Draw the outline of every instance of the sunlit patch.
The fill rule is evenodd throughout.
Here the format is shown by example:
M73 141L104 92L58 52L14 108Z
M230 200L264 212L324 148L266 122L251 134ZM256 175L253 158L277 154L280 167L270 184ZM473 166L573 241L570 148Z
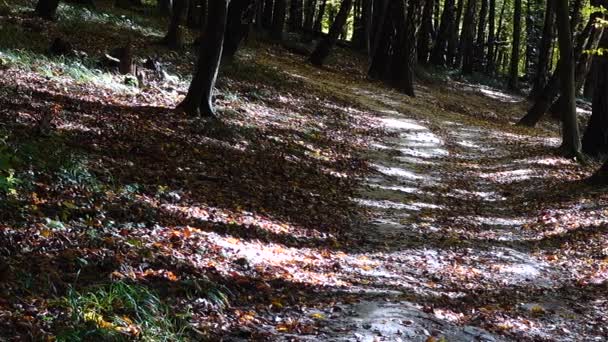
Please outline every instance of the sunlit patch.
M381 123L389 129L396 130L427 130L427 128L419 124L412 120L392 118L382 118Z
M574 161L569 159L563 158L549 157L544 158L532 158L514 161L513 163L519 163L531 165L553 166L557 166L574 165L575 163Z
M162 206L162 208L171 212L182 213L186 214L188 218L196 219L201 222L219 223L228 224L235 224L254 227L260 229L276 234L288 234L293 236L323 239L329 237L327 234L313 230L298 228L286 223L277 222L265 217L245 211L233 212L228 210L217 208L192 205L186 206L170 205L167 204Z
M500 194L496 192L492 191L472 191L461 189L454 189L447 195L459 198L466 198L473 197L482 200L489 201L489 202L505 200L506 198Z
M417 174L411 171L407 170L397 167L388 167L376 164L372 166L384 175L396 177L403 178L411 180L417 180L424 179L424 177Z
M472 216L465 219L476 223L490 226L513 227L520 227L527 223L529 223L531 220L527 218L522 218L518 217L514 218L499 217L477 216Z
M358 199L355 199L356 202L364 206L369 207L383 209L393 209L402 210L409 209L411 210L416 208L411 205L403 203L399 203L391 201L385 200Z
M396 191L409 194L413 194L420 193L421 190L417 188L413 187L400 186L394 185L396 186L390 186L374 184L370 184L372 187L384 190L392 191Z
M521 101L524 100L520 97L505 93L498 90L482 86L481 85L478 89L481 93L493 99L495 99L503 102L512 103L516 103Z
M501 171L499 172L483 173L478 176L481 178L492 180L498 183L510 183L520 181L528 180L535 177L540 177L538 170L528 169L517 169L519 170Z

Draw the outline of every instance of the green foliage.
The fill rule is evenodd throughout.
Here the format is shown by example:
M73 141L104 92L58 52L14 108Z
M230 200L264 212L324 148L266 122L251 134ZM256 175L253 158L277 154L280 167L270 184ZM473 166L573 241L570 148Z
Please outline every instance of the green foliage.
M136 32L143 35L148 35L162 36L163 32L160 28L158 23L152 19L135 15L131 12L119 13L119 9L113 8L118 13L111 13L99 11L81 6L77 6L66 4L61 4L57 10L58 22L65 31L76 30L72 32L78 32L94 36L98 34L102 25L108 29Z
M71 321L67 330L58 336L57 341L126 341L136 338L143 341L177 341L184 340L186 321L189 315L179 315L171 314L169 307L160 300L157 294L145 287L119 281L106 285L93 287L81 292L71 289L61 304L70 311Z
M16 194L16 190L17 186L21 181L15 177L15 168L18 161L17 157L6 142L6 138L0 138L0 193L9 194Z

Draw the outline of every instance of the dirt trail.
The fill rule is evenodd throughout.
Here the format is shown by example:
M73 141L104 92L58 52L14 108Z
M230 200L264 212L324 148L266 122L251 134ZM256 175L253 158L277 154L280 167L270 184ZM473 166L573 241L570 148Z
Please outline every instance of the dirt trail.
M366 271L352 271L364 279L351 290L359 295L357 303L340 307L325 329L326 339L341 341L427 341L432 336L439 340L443 337L450 341L495 341L513 339L575 340L579 337L604 338L583 322L596 319L601 312L586 312L583 316L577 308L576 297L563 291L571 286L574 271L547 261L546 254L539 250L537 232L525 228L535 222L537 205L543 196L543 188L526 188L526 182L548 176L547 165L570 162L523 157L519 152L529 146L547 149L556 145L557 139L523 135L504 125L474 122L461 113L442 109L448 107L463 108L462 104L446 103L426 88L420 87L418 98L412 99L371 83L346 81L330 75L305 79L380 114L382 122L397 135L374 147L368 156L378 173L368 178L359 198L353 199L374 212L374 221L357 229L362 251L355 257L368 260L371 267ZM485 97L496 106L510 106L519 99L495 90L478 89L469 93L471 97ZM468 95L461 90L457 90L463 99ZM301 70L292 70L292 74L305 73Z

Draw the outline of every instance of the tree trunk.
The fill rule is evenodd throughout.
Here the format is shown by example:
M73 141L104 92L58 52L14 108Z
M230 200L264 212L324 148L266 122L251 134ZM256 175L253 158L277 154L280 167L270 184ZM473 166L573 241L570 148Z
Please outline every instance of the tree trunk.
M250 27L250 18L245 18L245 14L254 4L255 0L231 0L228 11L227 24L225 35L223 53L222 59L231 60L236 53L240 44L245 38L248 35Z
M504 21L504 17L506 8L507 1L503 1L500 14L497 28L496 39L499 42L503 40L504 24L503 26ZM499 45L495 45L494 48L494 56L495 54L498 58L497 59L498 63L497 63L499 70L503 66L502 62L505 54L504 49L499 47Z
M164 16L171 16L172 8L172 0L158 0L157 7L160 14Z
M290 16L289 27L292 32L297 32L301 30L303 26L303 5L302 0L291 0L290 9Z
M608 159L602 166L589 180L591 183L595 184L604 185L608 184Z
M521 0L514 0L513 29L512 49L509 76L508 89L515 91L519 90L519 73L520 51L521 25L521 16L522 4Z
M404 9L405 5L404 0L398 0L393 2L396 4L395 8L391 11L393 15L396 31L394 51L390 64L390 81L393 86L408 96L415 96L413 81L413 71L416 55L415 37L416 33L416 14L418 10L420 0L409 0L407 8L407 16L404 16Z
M205 39L201 42L199 50L199 57L194 75L187 94L184 100L178 105L178 109L183 111L189 115L196 116L202 115L208 117L216 117L212 101L212 95L219 68L222 53L227 20L229 0L210 0L208 9L209 15L207 29Z
M460 26L462 14L464 7L465 0L458 0L458 3L456 13L453 24L453 29L450 34L450 38L448 42L447 55L447 64L453 66L458 67L459 65L458 59L459 51L458 52Z
M351 9L353 5L353 0L343 0L338 13L330 28L329 33L318 45L310 57L310 62L316 66L322 66L325 60L329 54L332 48L336 43L347 21Z
M272 29L273 17L274 4L275 0L261 0L264 1L263 18L263 27L267 29Z
M552 46L554 27L555 16L554 1L548 0L546 3L545 16L542 36L541 41L536 73L530 97L534 98L538 95L540 91L545 85L547 81L549 69L549 62L552 57Z
M568 0L556 0L556 14L558 30L558 40L560 51L560 84L561 94L564 100L562 111L562 144L560 149L565 156L574 157L580 155L581 145L576 112L575 95L575 63L569 14L568 11Z
M441 21L437 35L436 41L431 54L431 63L437 66L445 66L447 62L447 52L448 42L454 28L454 23L455 15L454 10L455 0L445 0L443 14L442 12Z
M59 0L39 0L35 8L35 15L46 20L54 20L59 3Z
M476 6L477 0L468 0L467 7L463 22L463 28L461 36L459 58L462 62L462 70L463 74L470 74L473 72L474 62L474 50L475 28L475 24Z
M183 35L181 25L182 19L188 7L188 0L173 0L173 7L171 19L169 25L168 31L162 42L166 45L171 49L178 50L182 48L183 44Z
M557 64L556 68L551 77L543 89L538 95L533 105L527 113L517 124L531 127L535 126L542 117L549 109L558 93L560 88L560 81L561 57ZM584 30L580 32L576 39L576 48L574 54L575 61L584 57L583 53L585 46L585 42L591 37L598 13L594 12L591 16Z
M274 4L272 26L272 38L278 40L283 40L283 34L285 26L287 9L287 0L275 0Z
M584 134L582 141L582 149L585 154L596 158L608 155L608 57L604 55L596 55L594 58L595 78L594 82L592 114ZM604 30L599 46L602 49L608 49L608 30Z
M481 8L479 14L479 19L477 33L477 37L475 49L475 65L477 70L482 71L484 70L485 61L486 57L485 52L485 35L486 21L488 9L488 0L481 0Z
M305 31L310 32L312 32L314 28L315 16L315 12L317 5L317 0L306 0L305 4L305 8L304 13L305 11L304 27Z
M435 0L424 0L424 5L422 17L422 22L420 28L418 32L418 41L417 48L418 58L418 62L425 65L428 61L432 42L433 22L432 22Z
M495 48L495 43L496 39L495 34L495 22L496 0L489 0L489 6L488 29L488 35L487 44L488 48L486 62L487 60L485 71L487 75L493 76L494 74L495 65L494 61L495 55L494 56Z
M591 64L592 56L585 51L595 51L598 47L598 45L602 36L603 28L598 27L594 24L595 20L594 19L590 19L589 23L591 30L585 46L582 50L578 45L574 52L576 64L575 71L575 94L579 91L582 86L589 71ZM561 117L560 112L563 105L563 99L561 95L551 106L549 110L553 117L557 119ZM596 16L593 13L592 18Z
M320 5L316 20L313 28L314 34L317 35L321 33L322 32L322 28L323 18L324 18L327 5L327 0L320 0L322 1Z
M375 3L381 3L381 6L374 6L374 23L375 31L372 47L370 50L370 64L368 72L368 77L372 79L380 79L384 74L387 64L389 55L388 55L390 44L390 37L392 33L392 24L388 13L390 0L376 0Z

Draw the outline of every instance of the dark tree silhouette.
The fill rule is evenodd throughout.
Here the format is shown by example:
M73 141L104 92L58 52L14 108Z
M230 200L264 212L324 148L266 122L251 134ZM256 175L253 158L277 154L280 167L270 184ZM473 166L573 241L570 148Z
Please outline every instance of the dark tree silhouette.
M568 0L557 0L556 7L556 14L558 29L558 37L560 52L560 84L561 94L563 98L562 119L562 144L560 148L565 155L573 157L580 155L581 144L576 113L575 92L575 61L570 24L570 19L568 11Z
M353 5L353 0L343 0L338 13L334 21L331 26L328 34L317 46L310 57L310 61L313 65L322 66L325 60L329 54L332 48L336 43L347 21L349 13Z
M509 89L514 90L519 90L519 74L520 52L521 28L521 20L522 4L521 0L514 0L513 28L512 44L511 59L509 73L509 80L508 85Z
M222 54L230 0L214 0L209 2L209 6L208 10L209 14L208 23L205 38L200 44L198 61L194 73L188 92L184 100L178 105L178 109L192 116L216 117L212 101L212 95L219 68L221 58Z
M60 1L58 0L39 0L35 8L35 13L37 16L47 20L54 20L58 6Z

